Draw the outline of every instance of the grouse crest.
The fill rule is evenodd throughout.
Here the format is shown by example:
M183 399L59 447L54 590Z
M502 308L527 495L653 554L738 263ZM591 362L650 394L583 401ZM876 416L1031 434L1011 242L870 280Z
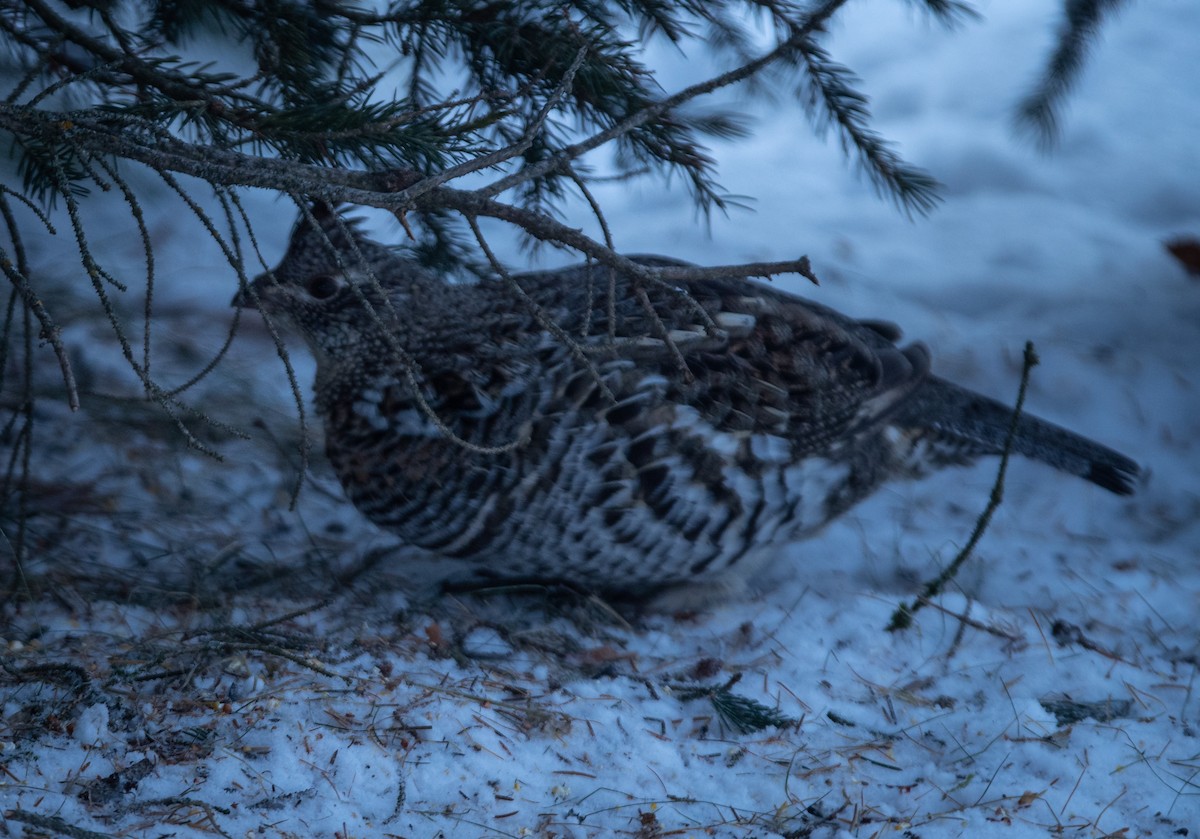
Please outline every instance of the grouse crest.
M889 323L855 320L820 305L748 280L710 279L669 286L641 283L594 264L516 275L508 282L450 283L368 238L331 212L317 212L298 223L283 262L239 293L234 302L282 320L305 336L317 359L316 408L325 426L326 452L349 498L373 523L436 555L469 561L487 578L566 581L592 589L636 595L748 571L790 542L812 534L886 482L1003 451L1012 418L1012 408L932 375L928 351L920 344L898 347L899 331ZM1122 495L1131 493L1140 468L1119 453L1033 416L1020 418L1012 449ZM631 257L649 268L684 264L657 257Z

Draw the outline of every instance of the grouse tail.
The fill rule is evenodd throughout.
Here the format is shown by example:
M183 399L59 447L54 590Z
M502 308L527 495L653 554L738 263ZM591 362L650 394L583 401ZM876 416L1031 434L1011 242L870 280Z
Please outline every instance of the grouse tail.
M946 462L966 462L978 456L1003 454L1012 420L1013 407L931 376L898 413L894 424L912 431ZM1140 472L1140 466L1128 457L1087 438L1034 416L1022 413L1011 449L1015 452L1091 482L1118 495L1133 494Z

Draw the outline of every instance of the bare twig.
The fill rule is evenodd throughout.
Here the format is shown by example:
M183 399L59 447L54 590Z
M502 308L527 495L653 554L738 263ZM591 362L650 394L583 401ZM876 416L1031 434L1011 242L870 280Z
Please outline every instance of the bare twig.
M602 208L584 180L573 167L568 166L567 173L575 184L586 201L600 226L605 246L611 250L616 250L613 236ZM609 342L615 344L616 317L615 313L616 303L616 275L613 267L607 267L608 284L607 307ZM581 337L588 338L594 301L594 292L592 280L592 266L589 259L587 275L587 303L581 315Z
M424 396L419 378L420 364L400 343L394 332L358 286L352 283L350 287L387 341L389 349L404 371L409 390L419 409L436 428L451 441L462 448L477 454L493 455L507 453L525 444L526 438L521 436L497 446L484 446L467 440L456 433L437 412ZM339 268L343 271L353 267L363 268L389 311L391 318L396 318L391 299L373 273L369 263L359 249L354 235L339 215L336 220L343 236L349 242L354 262L348 265L308 205L297 195L292 195L307 221L321 236Z
M797 259L773 262L762 262L723 266L660 266L652 269L657 279L667 282L725 279L738 279L750 277L762 277L767 278L782 274L800 274L815 285L820 283L813 271L808 256L802 256Z
M613 404L616 400L614 394L604 381L600 372L575 339L553 320L541 305L536 302L494 255L475 218L469 216L467 221L481 249L492 268L529 310L540 325L566 346L569 350L590 372L606 400Z
M1002 502L1007 467L1021 416L1032 369L1039 361L1032 342L1026 342L1022 375L1016 402L1003 447L995 481L986 507L978 519L967 543L948 566L934 579L927 583L918 598L910 605L902 604L893 614L887 630L892 631L908 628L912 622L912 615L926 603L940 595L946 584L954 578L984 535L993 515Z
M40 297L32 287L25 272L21 267L24 259L20 252L20 243L17 224L6 198L8 191L4 190L0 195L0 214L4 219L14 245L18 250L16 263L4 249L0 247L0 268L8 278L28 309L37 319L41 327L40 336L50 344L58 360L67 394L67 402L72 411L79 410L80 404L77 385L67 351L61 339L61 330L51 317Z
M412 201L435 188L456 178L504 163L529 149L537 135L541 130L550 114L570 89L576 74L588 52L587 46L581 48L560 82L518 141L508 146L474 158L425 178L395 196L401 201Z
M154 250L141 206L133 190L117 170L116 166L103 157L98 157L94 160L118 186L126 202L135 221L143 248L146 265L146 276L143 327L143 354L142 369L149 378L151 361L151 333L155 272ZM146 391L149 397L150 393L148 387Z

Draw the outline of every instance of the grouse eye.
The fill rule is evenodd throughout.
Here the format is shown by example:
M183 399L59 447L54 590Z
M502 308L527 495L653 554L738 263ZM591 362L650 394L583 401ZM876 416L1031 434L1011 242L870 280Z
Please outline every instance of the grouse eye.
M306 286L306 290L311 297L318 300L325 300L330 298L336 294L341 284L333 277L326 275L319 275L308 280Z

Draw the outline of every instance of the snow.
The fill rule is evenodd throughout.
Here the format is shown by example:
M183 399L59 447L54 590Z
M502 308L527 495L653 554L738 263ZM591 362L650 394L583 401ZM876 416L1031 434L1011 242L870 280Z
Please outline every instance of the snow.
M931 217L909 220L877 196L783 98L763 110L747 145L715 146L728 191L754 197L754 211L714 217L707 236L678 188L636 183L597 187L620 249L714 264L811 256L821 287L782 277L777 284L854 315L892 318L931 347L939 374L1006 400L1015 396L1025 340L1039 350L1026 408L1136 457L1150 476L1128 500L1022 460L1011 463L1003 506L953 588L900 633L884 631L894 610L955 557L989 497L995 462L886 488L818 537L786 549L752 583L689 614L619 614L594 598L536 591L434 595L430 569L410 559L348 506L318 453L294 511L289 509L300 439L288 384L270 342L248 312L229 357L186 398L249 439L191 417L187 423L224 461L190 450L156 405L147 404L87 296L46 291L86 388L82 412L65 409L48 349L37 416L31 555L20 571L32 599L8 598L0 625L0 829L12 837L81 830L124 836L520 836L915 837L1186 836L1200 830L1196 620L1200 612L1200 430L1195 359L1200 351L1200 286L1164 251L1163 239L1200 232L1200 85L1200 5L1179 0L1129 4L1107 30L1065 112L1061 148L1047 155L1012 137L1010 109L1046 53L1056 4L1017 0L980 4L987 20L945 33L900 3L852 3L832 31L831 53L863 75L881 133L946 183L946 201ZM162 191L149 221L158 247L154 372L172 384L186 381L224 341L234 283L219 254L178 202ZM121 210L95 227L96 251L137 290L143 254ZM286 205L258 196L250 204L267 261L279 253L292 216ZM716 711L732 693L778 712L785 724L743 733ZM306 394L313 371L297 340L293 361ZM571 223L595 228L584 206L570 207ZM51 271L62 253L44 248L34 260ZM511 240L501 251L516 266L527 258ZM133 292L123 313L136 325L141 303ZM668 81L683 83L690 69L681 61Z

